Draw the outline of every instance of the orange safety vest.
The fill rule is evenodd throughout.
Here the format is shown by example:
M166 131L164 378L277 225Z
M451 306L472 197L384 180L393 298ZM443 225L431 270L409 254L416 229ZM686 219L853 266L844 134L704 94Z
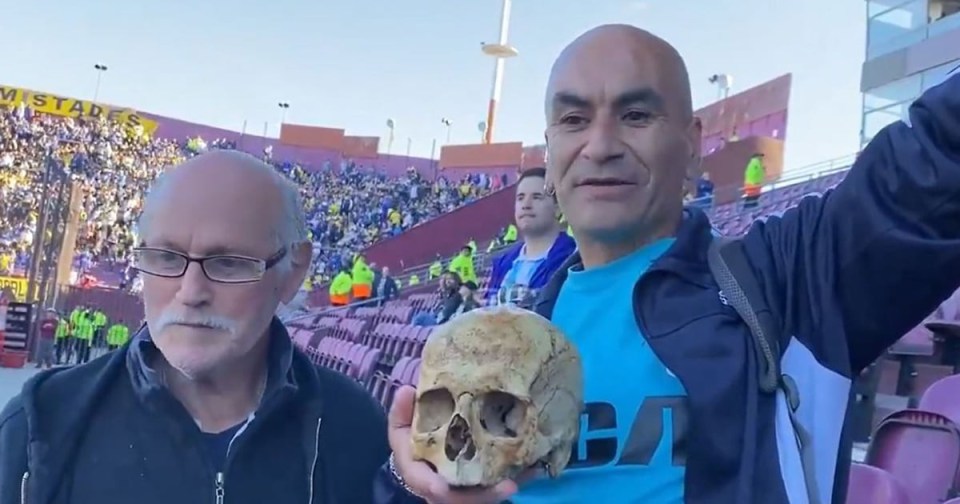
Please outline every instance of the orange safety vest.
M352 291L354 299L367 299L371 297L372 291L372 286L367 284L358 284L356 283L352 285Z
M342 295L331 295L330 298L331 305L336 306L344 306L349 303L349 299L348 295L344 294Z

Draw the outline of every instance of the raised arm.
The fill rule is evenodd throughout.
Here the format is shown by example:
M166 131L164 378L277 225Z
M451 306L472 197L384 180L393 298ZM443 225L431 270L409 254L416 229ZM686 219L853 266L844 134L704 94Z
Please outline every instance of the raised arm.
M753 226L743 243L750 260L767 287L767 297L779 306L787 335L804 335L809 341L804 342L819 359L848 357L854 372L867 366L960 286L960 73L955 72L947 81L929 90L910 107L909 120L891 124L880 132L861 153L843 182L822 198L807 198L780 218ZM847 352L838 352L835 345L841 333L846 335Z

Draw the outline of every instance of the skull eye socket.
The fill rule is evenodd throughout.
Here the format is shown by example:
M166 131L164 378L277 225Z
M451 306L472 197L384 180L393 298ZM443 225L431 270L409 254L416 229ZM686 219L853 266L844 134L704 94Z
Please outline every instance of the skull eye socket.
M516 438L526 415L526 404L516 397L503 392L493 391L483 395L481 401L480 418L481 426L493 436Z
M440 388L427 391L421 394L417 404L418 412L418 419L416 429L417 432L432 432L437 430L446 425L450 420L455 410L455 402L451 393L446 388Z

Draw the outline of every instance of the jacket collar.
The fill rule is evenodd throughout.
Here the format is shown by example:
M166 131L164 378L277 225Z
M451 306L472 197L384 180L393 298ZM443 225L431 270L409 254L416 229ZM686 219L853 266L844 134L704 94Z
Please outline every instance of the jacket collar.
M163 388L157 372L147 364L151 361L150 354L160 352L153 343L145 326L141 328L128 345L90 363L70 368L58 368L40 373L29 380L24 386L21 397L27 425L29 488L30 502L48 503L52 501L54 490L66 467L71 463L90 417L101 403L101 399L122 377L125 369L138 397L166 394L168 399L173 399ZM314 423L323 410L322 384L314 366L305 355L295 350L283 324L275 316L270 325L270 343L267 391L264 395L264 405L268 398L280 396L291 397L296 390L309 391L300 411L311 416L304 437L306 443L314 443ZM315 445L303 447L308 459L314 455Z
M650 270L667 270L685 276L698 276L709 275L709 269L706 262L706 254L714 234L708 216L699 208L684 208L681 222L675 234L676 240L666 253L654 262ZM554 306L562 286L568 275L570 268L582 268L582 261L579 251L575 251L560 267L554 276L541 291L534 306L534 311L547 318L551 318Z
M149 401L159 393L165 393L165 387L161 374L153 365L160 353L153 341L148 328L144 324L133 338L127 356L126 365L136 396L143 401ZM269 334L268 367L267 383L263 396L265 400L281 390L297 391L299 387L293 369L294 347L284 324L275 316L271 321L268 330Z

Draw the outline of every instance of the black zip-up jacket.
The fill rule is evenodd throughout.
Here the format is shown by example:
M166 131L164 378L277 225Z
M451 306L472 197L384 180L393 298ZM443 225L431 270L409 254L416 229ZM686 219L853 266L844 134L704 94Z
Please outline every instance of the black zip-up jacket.
M282 323L275 319L271 325L270 363L267 387L260 408L231 446L223 472L217 472L207 457L198 427L180 403L163 386L148 364L158 351L143 328L129 345L80 367L43 372L26 383L21 394L10 401L0 416L0 504L361 504L371 502L371 480L388 455L385 415L369 394L345 376L313 365L292 343Z

